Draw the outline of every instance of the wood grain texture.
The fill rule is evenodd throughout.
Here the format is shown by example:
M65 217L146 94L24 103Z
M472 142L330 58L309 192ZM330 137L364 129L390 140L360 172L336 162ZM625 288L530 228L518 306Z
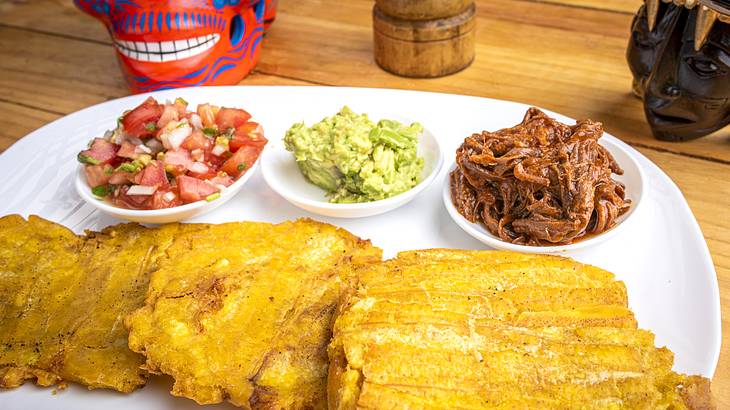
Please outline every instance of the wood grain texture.
M730 298L730 159L730 129L699 140L680 144L653 140L643 116L641 102L630 95L631 78L624 56L633 12L640 6L641 0L477 0L476 61L468 69L450 77L422 80L401 78L383 71L374 64L371 22L372 0L311 0L305 1L281 0L277 20L267 35L258 68L241 84L322 84L428 90L514 100L537 105L578 118L588 117L605 122L608 131L637 147L673 178L684 193L704 232L717 270L721 293L724 350L712 385L720 408L730 408ZM106 31L99 23L81 13L65 0L0 0L0 111L0 150L4 150L16 139L58 117L96 103L128 94Z
M383 69L403 76L425 78L439 77L462 70L473 61L475 50L475 9L473 3L463 12L455 16L425 21L404 20L387 15L377 6L373 8L373 43L375 60Z

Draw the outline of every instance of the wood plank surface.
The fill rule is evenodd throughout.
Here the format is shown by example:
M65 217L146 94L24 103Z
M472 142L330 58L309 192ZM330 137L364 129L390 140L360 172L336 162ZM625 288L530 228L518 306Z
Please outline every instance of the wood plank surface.
M604 122L609 132L633 145L668 173L683 191L702 228L714 260L721 291L724 348L712 386L720 408L730 408L730 359L727 348L730 344L730 200L730 129L722 130L709 137L688 143L665 143L652 138L639 101L630 95L631 78L624 56L634 11L640 6L641 0L478 0L477 58L472 66L458 74L438 79L417 80L398 77L380 70L372 61L371 0L307 0L281 0L277 20L265 38L260 65L242 84L294 85L317 84L413 89L455 93L519 101L544 107L577 118L590 118ZM0 151L29 132L61 116L99 102L128 95L106 30L96 21L76 10L68 0L0 0L0 118Z

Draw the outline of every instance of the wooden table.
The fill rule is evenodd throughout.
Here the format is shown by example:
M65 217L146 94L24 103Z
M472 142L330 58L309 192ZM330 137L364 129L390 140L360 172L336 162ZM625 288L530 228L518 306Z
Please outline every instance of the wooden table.
M662 142L652 139L639 101L630 95L631 77L624 58L632 16L642 0L500 0L478 1L477 58L471 67L455 75L439 79L419 80L402 78L383 72L373 62L371 22L372 0L281 0L278 18L265 39L261 60L256 71L241 83L275 85L338 85L430 90L513 100L540 106L577 118L591 118L605 122L607 131L633 145L670 175L682 190L701 225L716 266L721 293L724 348L712 386L720 408L730 408L730 274L730 133L727 129L700 140L682 144ZM106 31L98 22L76 10L68 0L0 0L0 150L42 125L87 106L128 94Z

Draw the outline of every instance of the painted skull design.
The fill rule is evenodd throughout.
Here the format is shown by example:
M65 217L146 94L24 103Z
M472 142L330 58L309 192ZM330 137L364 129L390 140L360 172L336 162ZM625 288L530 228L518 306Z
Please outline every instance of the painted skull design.
M110 32L122 69L131 90L136 93L188 86L234 84L246 76L255 66L258 60L265 25L270 25L275 16L276 0L74 0L77 7L102 21Z

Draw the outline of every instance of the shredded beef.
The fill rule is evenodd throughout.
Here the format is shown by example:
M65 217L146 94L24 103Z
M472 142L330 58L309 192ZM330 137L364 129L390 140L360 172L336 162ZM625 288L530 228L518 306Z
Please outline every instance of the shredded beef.
M622 175L623 171L609 152L597 142L603 133L602 123L582 119L572 126L560 123L534 107L528 110L522 122L514 127L493 132L484 132L467 137L457 151L456 159L457 167L450 175L452 201L463 216L471 222L482 222L488 230L505 241L517 244L545 246L570 243L588 234L599 234L614 226L618 217L629 210L631 200L625 198L625 186L612 178L612 174Z

